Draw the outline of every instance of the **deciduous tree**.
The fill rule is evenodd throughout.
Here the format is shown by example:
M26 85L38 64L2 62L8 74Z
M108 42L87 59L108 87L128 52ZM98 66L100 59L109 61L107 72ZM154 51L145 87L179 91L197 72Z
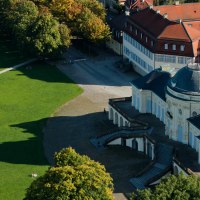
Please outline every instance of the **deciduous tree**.
M67 148L69 149L64 149L59 152L55 154L55 167L51 167L45 174L34 181L28 189L26 195L25 200L42 200L46 199L51 200L59 200L63 199L76 200L88 199L95 200L113 200L112 191L113 193L113 188L112 179L108 173L106 173L104 166L103 166L86 156L82 156L75 152L72 148Z
M200 178L195 176L184 176L183 174L179 174L181 175L175 176L173 175L167 178L162 179L161 183L157 185L154 189L150 189L140 190L138 191L138 195L133 194L131 200L173 200L199 200L200 198Z

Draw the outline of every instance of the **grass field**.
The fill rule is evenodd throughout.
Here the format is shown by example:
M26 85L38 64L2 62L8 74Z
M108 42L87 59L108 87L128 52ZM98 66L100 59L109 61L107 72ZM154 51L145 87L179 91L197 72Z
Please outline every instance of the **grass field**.
M0 104L0 180L0 199L5 200L19 200L23 199L25 193L25 189L29 186L33 179L30 175L34 172L40 175L44 173L48 166L43 153L42 142L42 129L45 124L47 118L61 105L67 101L75 97L81 93L82 89L80 88L60 72L55 67L41 63L32 64L32 69L21 68L20 71L11 71L4 74L0 75L0 89L1 93Z
M28 57L22 55L16 47L16 46L4 33L0 32L0 70L4 68L11 67L29 59Z

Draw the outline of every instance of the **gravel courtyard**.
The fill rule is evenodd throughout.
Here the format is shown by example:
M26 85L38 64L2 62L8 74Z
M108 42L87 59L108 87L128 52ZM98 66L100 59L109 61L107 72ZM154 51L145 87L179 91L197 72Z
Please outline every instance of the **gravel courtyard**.
M133 191L133 186L129 183L129 179L147 164L148 160L141 155L127 148L121 147L119 146L100 149L95 148L89 141L90 137L101 133L102 128L106 128L104 122L107 118L106 114L103 111L105 107L107 111L107 103L109 98L127 96L131 96L131 89L129 82L139 76L131 72L123 73L116 68L115 64L120 58L117 56L108 52L101 52L101 56L90 58L71 48L66 57L74 60L82 58L86 58L85 61L74 62L73 64L66 64L63 62L58 64L59 69L78 84L84 89L84 93L75 99L67 103L58 109L53 116L48 121L44 131L44 146L47 159L53 164L53 155L55 151L59 151L62 148L70 146L76 149L77 152L87 155L93 159L105 165L108 172L110 172L114 180L115 190L115 199L125 199L122 193L128 193Z

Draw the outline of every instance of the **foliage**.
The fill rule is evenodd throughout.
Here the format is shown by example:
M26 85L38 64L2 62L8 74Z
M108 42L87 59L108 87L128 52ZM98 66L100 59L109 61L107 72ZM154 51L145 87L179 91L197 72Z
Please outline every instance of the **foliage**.
M51 167L45 174L34 181L28 189L25 199L30 200L37 200L50 199L54 200L67 199L79 200L84 199L89 199L94 200L98 199L107 200L113 200L112 192L113 188L112 179L108 173L106 173L104 166L90 159L86 156L82 156L77 153L71 148L66 148L55 154L55 167Z
M80 37L93 42L103 41L110 38L110 31L109 27L105 22L106 13L103 5L96 0L0 0L0 15L1 27L4 27L7 31L12 33L14 38L21 50L28 49L32 53L42 56L52 55L54 53L62 52L62 50L69 47L72 35Z
M57 50L60 46L65 45L69 46L69 42L62 43L63 41L61 37L60 31L60 27L59 23L55 20L51 14L47 13L41 15L39 15L35 21L35 22L31 24L28 31L27 38L30 47L31 46L32 46L34 50L38 55L43 56L51 54Z
M160 184L159 184L153 189L138 190L137 198L135 194L134 193L131 199L133 200L137 199L138 200L161 200L159 199L168 200L172 200L170 199L177 200L196 200L200 199L200 178L195 176L184 176L183 174L179 174L181 175L175 176L173 175L169 177L162 179Z

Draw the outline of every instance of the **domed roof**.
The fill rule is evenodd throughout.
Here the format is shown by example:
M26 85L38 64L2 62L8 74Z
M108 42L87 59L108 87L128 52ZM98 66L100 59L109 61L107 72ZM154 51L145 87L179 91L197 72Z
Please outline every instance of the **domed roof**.
M177 92L185 94L194 95L200 95L200 64L196 63L191 63L193 64L188 64L188 66L181 68L169 82L168 85L171 89Z

